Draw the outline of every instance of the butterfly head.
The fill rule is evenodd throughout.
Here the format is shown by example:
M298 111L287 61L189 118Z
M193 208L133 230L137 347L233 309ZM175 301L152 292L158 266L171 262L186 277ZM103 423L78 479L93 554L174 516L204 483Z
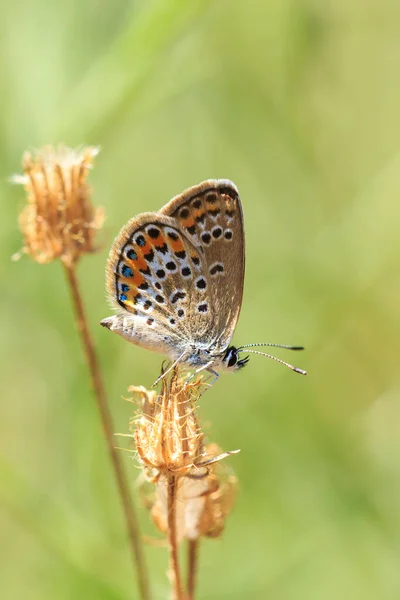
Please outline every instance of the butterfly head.
M240 355L241 350L233 346L228 347L222 360L222 364L225 369L231 371L236 371L241 369L249 362L249 357L247 356L242 359L239 358L239 353Z

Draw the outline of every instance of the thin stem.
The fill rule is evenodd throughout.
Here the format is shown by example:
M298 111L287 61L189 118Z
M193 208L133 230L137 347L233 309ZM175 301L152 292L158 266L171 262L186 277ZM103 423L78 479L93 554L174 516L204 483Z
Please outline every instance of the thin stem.
M187 600L194 600L195 596L196 578L198 559L199 544L198 540L189 540L188 545L188 568L187 591L188 591Z
M98 410L100 415L106 442L122 504L125 517L133 565L136 572L141 600L149 600L150 596L147 575L137 517L120 455L114 445L113 439L114 431L111 414L108 407L104 386L101 377L100 370L92 339L89 331L82 299L76 274L76 267L64 263L65 271L73 303L77 328L80 334L95 396Z
M176 513L177 491L177 477L172 475L168 479L168 497L167 501L168 523L168 538L170 558L170 575L173 588L173 596L174 600L185 600L185 597L183 593L179 566L178 549L176 526Z

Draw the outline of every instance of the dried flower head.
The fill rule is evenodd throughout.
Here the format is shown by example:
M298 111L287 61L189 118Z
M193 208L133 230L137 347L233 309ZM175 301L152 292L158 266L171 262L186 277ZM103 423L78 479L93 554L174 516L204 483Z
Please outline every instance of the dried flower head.
M178 374L178 370L174 369L170 375L163 378L161 394L157 395L156 391L147 391L144 387L137 388L133 387L129 390L141 394L142 402L140 417L136 422L135 433L136 449L143 464L149 472L178 475L184 475L190 473L201 458L203 451L203 435L198 423L195 409L196 401L200 394L201 380L191 383L184 384Z
M56 150L49 146L34 154L26 152L23 157L23 175L17 175L12 178L13 182L23 184L27 193L27 204L22 211L19 218L19 225L24 237L25 245L22 252L29 253L38 263L47 263L60 257L67 265L72 266L83 253L95 251L94 240L97 229L101 228L104 220L103 209L94 208L90 200L90 191L86 179L94 158L98 153L98 148L86 147L78 151L60 145Z
M226 457L239 451L223 452L215 445L204 446L204 437L196 413L197 401L203 386L201 378L191 383L186 382L180 377L178 369L174 369L170 375L163 378L161 394L138 387L133 387L129 390L140 395L142 402L142 411L139 417L135 419L135 438L137 452L149 478L156 486L154 498L151 504L151 515L158 529L164 533L168 533L168 481L172 478L176 478L176 528L178 541L185 539L195 540L202 536L217 537L222 532L225 520L232 507L237 485L237 479L221 467L219 462Z

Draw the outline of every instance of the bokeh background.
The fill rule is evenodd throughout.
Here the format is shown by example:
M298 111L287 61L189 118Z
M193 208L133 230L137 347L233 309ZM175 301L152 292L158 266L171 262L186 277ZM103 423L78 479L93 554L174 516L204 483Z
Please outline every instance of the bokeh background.
M257 356L241 374L225 376L201 400L201 415L211 439L226 449L241 448L241 453L228 460L240 480L240 494L222 539L202 543L198 598L298 600L387 600L400 598L400 479L399 267L400 251L400 4L395 0L251 0L31 1L3 1L0 20L1 368L1 596L8 599L117 600L136 598L122 517L60 265L39 266L26 257L15 264L9 257L22 246L16 218L24 200L22 189L8 185L7 176L19 171L22 151L49 143L94 144L102 148L90 178L95 204L106 207L107 223L100 237L102 251L81 261L79 273L118 432L127 432L133 406L121 400L130 384L150 385L159 371L161 357L132 346L97 325L109 313L104 292L104 268L109 246L122 225L137 212L159 209L171 196L206 178L230 178L238 185L243 199L247 236L247 270L242 315L234 338L236 342L270 341L306 345L305 354L279 353L310 372L306 379ZM166 549L150 546L146 549L155 599L168 598ZM133 488L139 471L128 452L124 456ZM144 534L157 536L144 510L140 510Z

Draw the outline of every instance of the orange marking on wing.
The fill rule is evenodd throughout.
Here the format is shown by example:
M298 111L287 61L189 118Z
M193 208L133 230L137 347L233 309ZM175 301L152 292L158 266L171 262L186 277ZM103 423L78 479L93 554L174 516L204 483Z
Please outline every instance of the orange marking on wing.
M160 232L160 234L154 241L154 246L157 248L162 247L166 242L166 240L162 232Z
M129 307L133 309L133 312L137 312L135 308L134 310L134 302L130 299L128 298L125 302L124 300L124 304Z
M135 271L134 275L133 280L134 285L137 287L142 284L145 280L145 278L140 272L136 271Z
M194 219L192 215L191 214L188 218L181 221L183 226L186 228L188 228L194 225L195 223Z
M194 218L198 217L202 217L205 213L206 212L203 207L198 208L200 209L193 209L193 214Z
M125 277L121 275L118 276L120 282L125 283L131 288L137 287L142 284L145 280L144 276L137 270L133 268L133 277Z
M138 249L141 253L143 255L150 253L153 247L152 242L147 236L145 239L146 240L146 244L142 247L138 247Z
M137 260L133 261L132 260L135 274L135 276L139 269L145 270L148 268L148 264L146 260L144 259L143 255L138 254L138 256Z
M185 250L184 245L180 237L178 240L173 240L171 239L169 243L172 248L173 252L180 252Z
M138 247L135 249L137 257L137 259L132 261L131 259L126 262L130 263L134 271L142 270L146 270L148 267L148 263L143 256L151 252L152 246L150 242L146 241L146 244L142 247Z

